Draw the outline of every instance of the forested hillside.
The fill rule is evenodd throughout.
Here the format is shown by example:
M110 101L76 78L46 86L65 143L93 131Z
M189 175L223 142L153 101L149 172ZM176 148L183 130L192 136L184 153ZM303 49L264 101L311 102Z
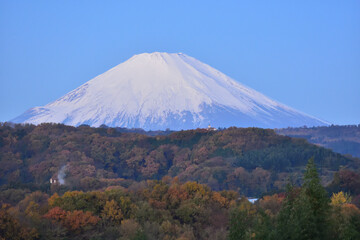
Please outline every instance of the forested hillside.
M178 178L165 177L161 180L150 180L134 183L127 188L115 186L95 191L68 191L62 193L56 188L46 191L36 191L28 189L10 189L0 192L0 239L25 240L58 240L75 239L98 240L102 239L113 240L181 240L226 240L256 239L260 240L315 239L351 239L356 240L360 238L360 197L359 193L360 175L353 172L339 173L331 186L341 192L327 192L321 185L313 159L309 159L301 188L290 184L285 192L264 196L253 204L235 191L212 191L208 186L194 182L179 183ZM352 195L343 191L348 189ZM344 185L351 188L344 189Z
M360 235L360 179L358 159L346 157L303 140L278 135L272 130L253 128L231 128L219 131L203 129L175 132L162 136L148 136L135 133L124 133L112 128L71 127L59 124L22 125L1 124L0 129L0 238L25 240L46 239L130 239L134 240L171 239L193 240L198 239L287 239L291 236L295 239L329 239L329 235L337 239L358 239ZM262 198L253 205L243 196L255 196Z
M294 128L278 129L274 130L279 134L299 138L303 138L307 140L312 143L331 149L336 152L343 154L349 154L355 157L360 157L360 125L356 125L340 126L333 125L328 127L315 127L309 128L305 127L299 128Z
M265 192L274 191L284 188L286 182L290 177L294 183L299 185L301 181L301 175L308 159L313 157L318 165L323 184L328 184L332 179L333 173L341 168L359 168L359 162L355 159L348 158L324 148L313 145L304 140L277 135L273 130L254 128L231 128L220 131L214 131L203 129L174 132L167 136L159 136L153 137L132 133L120 133L112 128L91 128L87 126L72 127L59 124L21 125L9 126L3 123L0 129L0 184L16 186L27 184L37 188L50 188L49 180L63 178L65 184L60 186L68 189L85 190L93 190L115 185L127 187L134 181L138 181L150 179L160 179L165 176L178 177L181 182L190 181L196 181L206 184L214 190L228 189L237 191L248 196L258 196Z

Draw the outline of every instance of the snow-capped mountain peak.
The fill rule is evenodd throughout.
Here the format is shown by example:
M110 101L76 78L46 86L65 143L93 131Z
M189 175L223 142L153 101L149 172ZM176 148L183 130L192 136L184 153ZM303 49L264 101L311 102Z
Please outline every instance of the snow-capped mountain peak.
M91 80L55 101L44 106L32 108L12 121L16 122L33 123L51 122L62 123L75 126L85 124L97 127L103 124L116 127L138 127L146 129L187 129L201 127L205 127L209 124L215 127L242 126L274 127L326 125L328 123L302 113L268 98L260 93L235 81L219 71L183 53L165 53L156 52L135 55L128 60Z

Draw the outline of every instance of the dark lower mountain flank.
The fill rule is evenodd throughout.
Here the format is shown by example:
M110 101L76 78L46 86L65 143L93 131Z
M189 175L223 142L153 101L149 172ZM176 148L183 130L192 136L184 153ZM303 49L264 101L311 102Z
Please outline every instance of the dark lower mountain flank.
M358 125L352 125L338 126L334 125L327 127L316 127L308 128L306 127L296 128L276 129L275 131L279 134L288 136L292 137L301 138L305 139L312 143L331 149L336 152L343 154L349 154L355 157L360 158L360 124Z
M305 166L309 158L314 157L324 184L329 183L332 179L333 173L341 168L351 167L355 168L360 165L356 159L349 158L325 148L310 144L306 140L293 138L276 134L273 130L256 128L231 128L219 131L202 129L174 132L166 136L149 136L133 133L121 133L112 128L92 128L87 126L73 127L60 124L20 125L9 126L3 123L0 127L0 185L18 185L27 184L34 187L50 187L50 179L59 180L64 177L66 187L71 189L88 190L93 190L115 185L128 186L133 182L151 179L160 179L165 176L176 177L181 181L197 181L208 185L215 190L228 189L235 190L248 195L258 195L265 192L278 190L283 188L289 178L299 185Z

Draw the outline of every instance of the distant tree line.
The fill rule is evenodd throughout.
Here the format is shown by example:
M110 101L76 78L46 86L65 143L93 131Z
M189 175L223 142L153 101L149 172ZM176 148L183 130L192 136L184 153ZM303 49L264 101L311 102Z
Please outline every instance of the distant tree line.
M336 125L316 127L287 128L283 129L276 129L275 131L280 134L292 137L302 138L307 140L312 143L314 143L333 150L342 154L346 154L351 155L354 157L360 158L360 124L358 125L341 125L343 126Z

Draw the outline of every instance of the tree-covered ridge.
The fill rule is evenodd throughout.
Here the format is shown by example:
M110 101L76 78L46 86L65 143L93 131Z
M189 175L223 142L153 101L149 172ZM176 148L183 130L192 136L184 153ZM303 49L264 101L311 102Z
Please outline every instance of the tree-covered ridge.
M292 137L303 138L307 140L312 143L331 149L336 152L343 154L349 154L355 157L360 157L360 124L358 125L349 125L341 126L333 125L326 127L317 127L307 128L309 127L294 128L276 129L275 131L280 134Z
M313 157L320 168L320 172L323 182L330 182L334 171L338 170L340 166L360 166L356 159L350 159L326 149L310 144L304 140L277 135L273 130L254 128L231 128L219 131L214 131L202 129L174 132L167 136L157 136L153 137L132 133L120 133L112 128L91 128L87 126L72 127L59 124L23 125L16 125L11 127L3 123L0 127L0 183L10 185L32 184L38 187L50 187L49 178L57 179L61 167L66 167L65 186L69 189L90 190L98 189L113 185L120 185L126 188L133 181L139 181L149 179L160 179L165 176L178 177L180 181L196 181L206 184L215 190L228 189L236 190L248 195L258 195L264 192L276 190L284 188L286 179L290 177L299 184L308 158Z

